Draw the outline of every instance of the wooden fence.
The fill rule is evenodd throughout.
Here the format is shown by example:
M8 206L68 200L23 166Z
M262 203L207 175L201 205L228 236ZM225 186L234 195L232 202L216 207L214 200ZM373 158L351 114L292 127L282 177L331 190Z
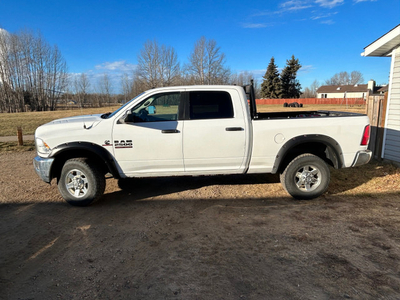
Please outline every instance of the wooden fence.
M300 98L298 99L256 99L256 104L259 105L276 105L278 104L283 105L285 102L288 103L296 102L300 104L324 104L333 105L331 104L338 105L364 105L366 101L362 98Z
M367 96L366 107L367 114L370 118L371 130L371 134L370 139L369 148L373 153L374 158L380 159L381 158L383 142L385 120L386 116L387 102L388 93L385 93L385 95L373 96Z

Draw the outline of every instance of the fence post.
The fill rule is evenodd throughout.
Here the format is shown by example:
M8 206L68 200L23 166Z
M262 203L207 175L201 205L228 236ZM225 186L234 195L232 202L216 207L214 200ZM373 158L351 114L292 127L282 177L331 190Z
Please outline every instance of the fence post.
M17 132L18 142L18 146L23 146L23 138L22 129L21 127L17 127Z

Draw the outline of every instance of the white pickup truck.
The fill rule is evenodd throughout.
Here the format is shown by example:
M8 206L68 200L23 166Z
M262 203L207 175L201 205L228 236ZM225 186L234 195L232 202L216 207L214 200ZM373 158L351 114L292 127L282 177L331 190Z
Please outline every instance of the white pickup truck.
M64 199L71 204L80 206L89 205L103 195L105 187L105 175L109 173L121 181L133 177L140 177L261 173L279 173L282 185L291 196L298 199L311 199L319 196L327 190L330 179L329 165L335 168L352 167L370 162L371 153L368 149L370 127L368 117L362 114L327 111L297 111L266 113L257 113L253 85L243 87L235 86L186 86L151 89L139 95L112 113L59 119L38 127L35 133L35 142L38 155L34 160L34 167L38 175L48 184L57 177L59 191Z

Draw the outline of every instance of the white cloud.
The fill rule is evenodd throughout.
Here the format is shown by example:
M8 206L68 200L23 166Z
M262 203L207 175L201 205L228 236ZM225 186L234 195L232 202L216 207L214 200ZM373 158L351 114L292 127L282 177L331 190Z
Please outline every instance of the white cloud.
M270 26L271 26L271 25L263 23L242 23L242 27L245 28L257 29L258 28L264 28Z
M101 70L117 72L129 72L135 70L136 66L137 65L130 64L128 63L124 60L120 61L110 62L105 62L101 64L95 66L96 71L97 70Z
M313 65L312 65L305 65L301 67L299 71L299 73L300 73L306 74L311 72L316 69L315 68Z
M296 11L306 9L312 7L312 6L309 2L309 1L294 0L290 0L281 4L280 7L282 7L284 11Z
M354 3L369 2L375 2L378 0L353 0Z
M331 8L335 7L344 3L344 0L315 0L315 3L323 7Z
M325 20L320 22L321 24L332 25L336 23L332 20Z

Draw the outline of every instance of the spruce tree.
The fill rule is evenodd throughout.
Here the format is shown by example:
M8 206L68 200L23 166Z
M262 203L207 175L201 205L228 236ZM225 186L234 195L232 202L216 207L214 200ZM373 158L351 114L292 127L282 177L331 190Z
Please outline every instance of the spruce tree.
M299 98L301 94L301 86L299 82L296 78L297 74L297 71L301 68L301 64L300 64L298 59L295 59L294 55L292 55L291 59L287 60L286 67L282 71L280 76L281 80L282 90L281 98Z
M277 67L275 64L274 57L272 57L266 71L265 75L263 76L264 80L261 86L261 95L263 98L267 98L271 99L280 98L281 90L281 84Z

